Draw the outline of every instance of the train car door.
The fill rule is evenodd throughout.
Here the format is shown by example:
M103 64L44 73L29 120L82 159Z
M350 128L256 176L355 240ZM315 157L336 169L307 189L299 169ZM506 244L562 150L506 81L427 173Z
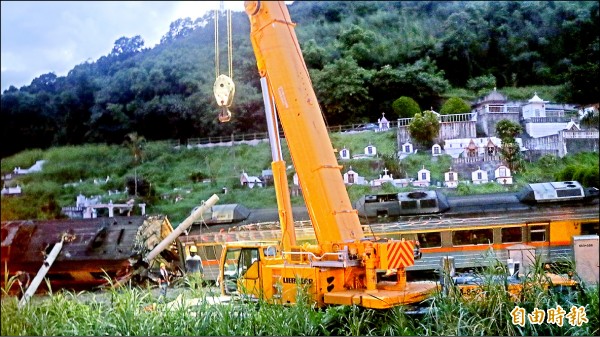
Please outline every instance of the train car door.
M599 227L599 223L598 220L593 220L590 222L582 222L581 225L581 230L580 235L600 235Z
M198 252L201 258L204 271L204 275L203 276L205 281L217 281L219 274L219 263L221 255L222 249L221 245L208 244L210 245L205 245L199 246Z

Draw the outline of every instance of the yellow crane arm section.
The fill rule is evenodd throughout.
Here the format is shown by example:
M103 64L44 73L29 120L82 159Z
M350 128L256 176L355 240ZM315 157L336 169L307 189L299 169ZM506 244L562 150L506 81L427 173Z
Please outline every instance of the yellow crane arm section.
M251 22L251 39L260 75L267 78L276 103L277 111L281 123L307 208L315 231L316 238L322 247L329 247L331 243L348 242L362 239L364 235L357 213L352 206L341 175L341 167L337 161L330 138L310 79L287 7L283 1L245 1L245 8Z

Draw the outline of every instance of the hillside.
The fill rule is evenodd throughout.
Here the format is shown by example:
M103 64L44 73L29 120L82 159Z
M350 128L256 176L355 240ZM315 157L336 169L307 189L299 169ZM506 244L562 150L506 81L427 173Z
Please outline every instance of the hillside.
M251 175L260 175L263 170L270 169L270 150L267 142L251 145L220 146L200 148L173 147L170 142L145 142L143 148L141 160L137 166L128 146L92 144L77 146L57 147L46 150L28 150L2 160L2 175L10 173L17 167L28 168L39 160L45 160L42 171L16 176L7 183L10 187L19 185L24 191L21 197L2 196L2 220L52 218L59 216L62 207L75 205L76 198L80 193L87 197L101 196L102 202L125 203L135 195L134 176L138 176L137 201L147 203L146 212L150 214L167 214L175 224L181 221L203 200L207 200L213 193L219 194L220 203L241 203L250 208L276 208L274 186L251 189L240 185L240 176L243 171ZM369 143L377 146L381 156L392 156L395 152L395 131L384 132L340 133L332 134L332 142L336 148L346 147L354 153L361 153ZM369 179L377 177L383 165L381 159L349 160L343 164L361 172ZM293 205L303 205L301 197L293 197ZM286 162L291 165L288 150L284 147ZM287 174L291 184L294 171L290 169ZM222 194L223 186L228 189L228 194ZM355 199L361 196L353 193Z
M391 104L402 96L413 98L423 110L432 108L438 112L446 99L457 96L470 101L496 86L502 93L519 88L541 86L553 89L546 92L536 91L550 101L579 104L596 103L600 96L598 64L590 61L599 59L598 2L523 1L295 1L289 9L319 104L329 125L370 122L384 112L390 121L400 116ZM57 76L53 73L41 74L28 85L19 88L11 87L1 94L1 143L0 154L3 158L27 149L91 143L121 144L128 133L136 132L151 141L225 135L233 133L264 132L262 101L255 57L249 41L249 21L245 12L234 12L232 20L233 70L236 93L231 109L235 116L231 123L221 124L216 120L217 108L212 91L215 78L214 17L211 12L196 20L182 18L172 23L159 45L147 49L139 36L118 38L109 55L77 65L65 76ZM226 50L226 17L218 16L221 54ZM529 90L520 97L509 93L512 99L530 98L533 91ZM221 70L226 71L227 60L224 56L219 62Z
M175 226L185 219L194 207L215 193L219 195L220 203L241 203L250 208L276 208L275 192L273 186L249 188L241 186L240 177L242 172L258 176L264 170L270 169L271 157L268 142L261 142L256 145L243 145L188 148L184 145L175 147L173 142L143 142L140 162L136 165L131 149L124 145L89 144L77 146L55 147L45 150L28 150L2 160L1 165L4 186L20 186L23 192L21 196L1 196L1 220L46 219L61 217L61 207L74 206L78 195L82 194L87 197L99 196L102 202L124 203L132 199L139 203L146 203L146 214L166 214ZM363 153L365 147L370 144L376 146L378 154L376 158L364 159L338 160L343 167L342 173L346 172L350 167L368 180L377 179L385 167L396 177L415 176L424 164L436 179L440 179L451 164L450 156L432 157L426 154L412 155L399 162L396 157L396 129L384 132L367 131L354 133L338 132L329 134L335 149L340 150L345 147L353 154ZM587 181L589 186L598 186L598 153L583 153L563 158L548 156L535 163L526 163L522 171L516 174L514 190L526 183L556 180L572 180ZM385 191L390 192L403 190L387 184L374 190L367 186L354 185L347 187L352 203L366 193ZM491 184L479 185L460 185L454 193L464 194L505 191L506 187ZM38 160L45 160L42 171L14 176L10 181L4 178L17 167L24 169L30 167ZM283 141L284 158L288 165L292 165L286 145ZM291 202L296 206L303 205L302 197L294 196ZM291 186L294 172L290 167L288 171L288 182ZM138 176L137 197L134 181L134 176ZM139 207L134 207L135 215L140 213ZM223 195L223 187L229 191Z

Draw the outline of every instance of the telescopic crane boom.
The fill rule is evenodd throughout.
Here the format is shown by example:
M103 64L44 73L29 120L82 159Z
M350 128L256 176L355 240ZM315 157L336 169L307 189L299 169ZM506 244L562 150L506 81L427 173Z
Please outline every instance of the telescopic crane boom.
M437 287L434 282L406 283L405 267L414 264L414 242L372 238L366 238L359 221L357 211L352 207L331 142L294 29L287 7L283 1L245 1L245 9L250 19L251 29L250 36L263 86L268 121L280 121L315 233L317 245L294 246L294 240L284 239L293 235L293 226L282 226L282 246L259 244L235 244L225 246L221 259L221 288L225 295L244 294L286 304L295 303L299 284L305 285L312 299L320 306L331 304L359 305L370 308L385 308L418 302L429 296ZM281 221L289 222L291 218L284 218L281 214L290 215L291 211L287 189L287 179L276 179L286 187L276 188ZM377 273L396 269L398 280L390 282L377 282ZM278 162L278 174L285 176L277 150L272 148L274 162ZM270 123L269 135L278 134L277 123ZM272 147L275 139L270 137Z

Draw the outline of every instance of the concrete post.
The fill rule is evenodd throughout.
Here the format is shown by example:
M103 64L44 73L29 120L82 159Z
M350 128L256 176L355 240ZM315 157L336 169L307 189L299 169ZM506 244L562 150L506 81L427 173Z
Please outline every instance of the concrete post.
M214 205L220 198L214 193L206 202L196 209L197 210L187 218L149 253L144 259L147 262L151 261L159 254L179 236L193 224L195 220L203 214L206 210Z
M48 256L47 256L38 272L18 304L18 308L20 309L26 304L36 291L45 276L54 262L56 258L60 252L63 246L64 238L62 238L60 242L56 243Z

